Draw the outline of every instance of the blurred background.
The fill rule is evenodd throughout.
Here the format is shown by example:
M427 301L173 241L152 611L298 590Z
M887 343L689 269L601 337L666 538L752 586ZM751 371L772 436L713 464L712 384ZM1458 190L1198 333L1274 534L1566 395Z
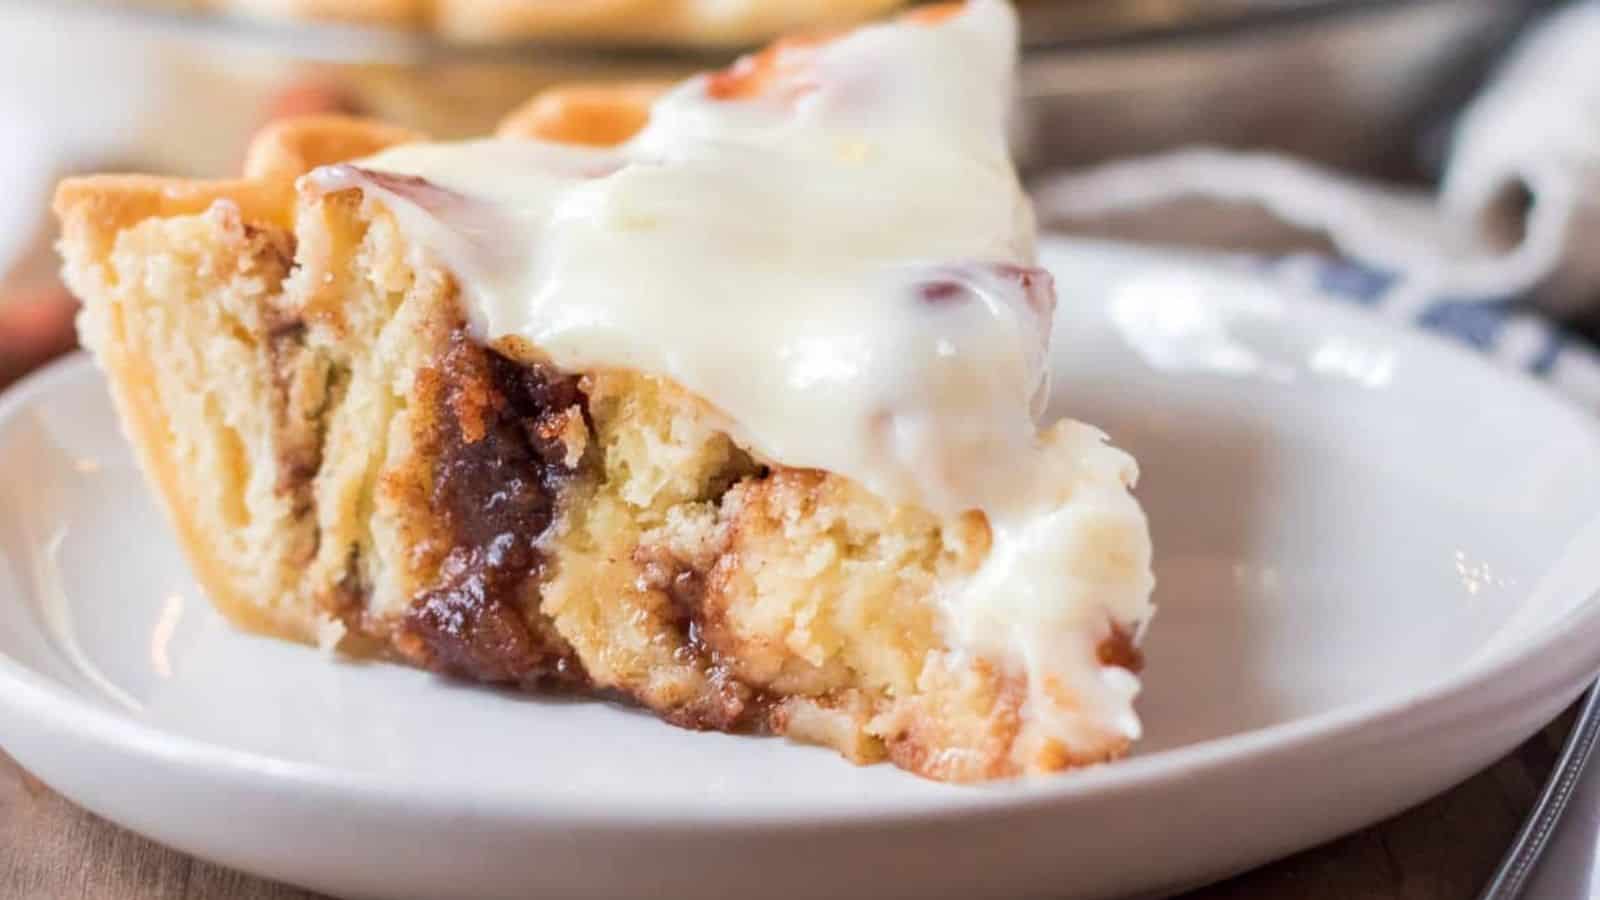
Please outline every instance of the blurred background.
M1579 26L1549 23L1577 6L1550 0L1020 0L1025 45L1014 134L1016 155L1041 191L1041 216L1048 225L1081 234L1270 254L1306 252L1350 255L1351 245L1384 244L1373 232L1341 233L1335 208L1381 195L1471 233L1466 243L1441 255L1509 253L1525 241L1528 217L1550 186L1525 176L1532 166L1490 139L1456 209L1439 190L1458 161L1462 120L1506 68L1507 52L1536 29L1571 31ZM445 138L478 134L542 86L573 79L671 78L721 63L783 29L832 26L896 6L895 0L760 0L723 4L729 15L721 22L689 24L662 14L658 0L0 0L0 51L13 72L0 90L0 281L0 385L70 346L71 302L55 280L48 203L54 180L74 172L122 170L218 177L235 173L250 133L275 116L334 111L375 115ZM1569 253L1510 287L1550 291L1545 309L1592 333L1582 255ZM1295 177L1268 197L1258 175L1283 162ZM1565 238L1588 190L1562 195ZM1403 264L1381 258L1357 262L1382 270ZM1600 98L1579 84L1572 105ZM1573 113L1600 127L1600 108ZM1478 130L1500 134L1505 115ZM1297 199L1327 193L1300 213ZM1128 178L1151 190L1130 197ZM1131 160L1133 170L1105 170Z

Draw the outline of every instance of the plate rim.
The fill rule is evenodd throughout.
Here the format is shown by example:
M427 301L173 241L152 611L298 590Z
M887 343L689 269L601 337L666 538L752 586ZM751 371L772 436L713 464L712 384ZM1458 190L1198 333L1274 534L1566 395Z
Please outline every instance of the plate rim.
M603 801L496 786L420 781L376 772L289 760L174 733L99 706L0 651L0 712L46 727L106 754L142 757L145 762L187 768L189 778L215 783L272 781L275 787L307 797L430 810L472 808L474 815L490 821L558 820L569 826L608 829L663 827L720 830L896 825L1041 810L1095 795L1144 790L1227 766L1252 764L1264 757L1352 737L1370 728L1416 728L1424 712L1450 717L1451 707L1474 693L1511 694L1500 702L1517 702L1566 689L1578 691L1600 670L1600 594L1599 590L1507 646L1471 658L1454 671L1409 691L1348 703L1312 715L1042 779L956 787L946 791L878 798L867 804L840 805L833 801L765 800L732 807L713 805L690 808L649 800L608 798ZM1600 420L1528 373L1509 368L1435 334L1396 325L1314 292L1273 284L1272 289L1283 296L1283 327L1293 329L1295 320L1318 319L1394 342L1398 350L1417 351L1510 383L1551 414L1574 424L1600 446ZM62 382L89 377L94 362L81 351L56 361L0 392L0 429ZM1595 587L1600 589L1600 565L1595 565Z

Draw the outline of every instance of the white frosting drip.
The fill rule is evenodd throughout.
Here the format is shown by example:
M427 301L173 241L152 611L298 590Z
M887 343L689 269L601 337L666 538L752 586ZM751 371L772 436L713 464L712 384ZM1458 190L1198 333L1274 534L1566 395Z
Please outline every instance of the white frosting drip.
M888 498L951 515L980 508L990 519L995 543L979 573L942 599L956 645L1026 673L1067 745L1139 732L1130 704L1138 682L1128 671L1099 664L1094 649L1114 628L1138 629L1150 615L1149 543L1142 514L1126 490L1134 463L1085 426L1058 429L1042 441L1035 421L1048 391L1046 353L1054 296L1048 275L1035 267L1032 212L1008 157L1003 133L1016 45L1015 14L1000 0L978 0L944 23L871 26L822 46L781 51L777 77L752 98L719 99L712 76L693 78L658 102L646 129L620 148L597 150L510 139L397 147L353 166L314 173L324 189L358 186L381 198L408 232L456 272L481 338L523 337L566 370L628 368L667 376L720 409L740 443L772 462L839 473Z

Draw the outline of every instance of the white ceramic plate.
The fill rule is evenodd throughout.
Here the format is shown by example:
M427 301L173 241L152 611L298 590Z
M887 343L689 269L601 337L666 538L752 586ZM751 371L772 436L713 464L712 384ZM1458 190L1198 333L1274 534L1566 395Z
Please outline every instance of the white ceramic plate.
M1100 424L1140 458L1158 553L1160 611L1147 646L1146 739L1130 760L1037 782L961 788L927 783L887 767L853 768L827 751L766 739L688 733L616 705L494 693L395 667L330 662L312 650L237 634L207 608L129 462L94 369L70 360L18 387L0 404L0 743L46 782L89 809L184 851L273 878L353 897L700 896L1098 897L1168 891L1254 865L1394 813L1481 769L1552 718L1600 666L1600 533L1587 525L1600 507L1600 435L1588 418L1529 382L1433 340L1392 330L1323 300L1279 295L1245 273L1090 244L1048 247L1063 298L1057 390L1060 408Z

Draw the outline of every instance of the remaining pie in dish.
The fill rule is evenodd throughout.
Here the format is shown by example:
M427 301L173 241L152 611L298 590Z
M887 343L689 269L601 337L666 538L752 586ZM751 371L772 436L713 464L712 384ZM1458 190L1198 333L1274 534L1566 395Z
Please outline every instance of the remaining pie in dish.
M618 694L683 727L783 734L942 780L969 781L1062 769L1117 757L1137 735L1138 644L1152 611L1148 527L1131 494L1135 462L1079 422L1036 425L1045 397L1053 283L1034 263L1032 214L1009 161L1002 129L1014 59L1015 17L1000 0L974 0L828 39L795 39L659 95L647 88L577 89L539 99L493 139L441 145L371 122L333 118L290 120L260 135L237 182L103 176L65 181L57 196L68 279L86 303L80 331L107 373L127 430L208 595L241 626L494 684Z
M184 7L259 16L406 27L433 31L451 39L479 42L499 42L523 39L623 41L654 44L735 45L754 43L794 29L841 26L863 20L901 4L902 0L605 0L178 0Z

